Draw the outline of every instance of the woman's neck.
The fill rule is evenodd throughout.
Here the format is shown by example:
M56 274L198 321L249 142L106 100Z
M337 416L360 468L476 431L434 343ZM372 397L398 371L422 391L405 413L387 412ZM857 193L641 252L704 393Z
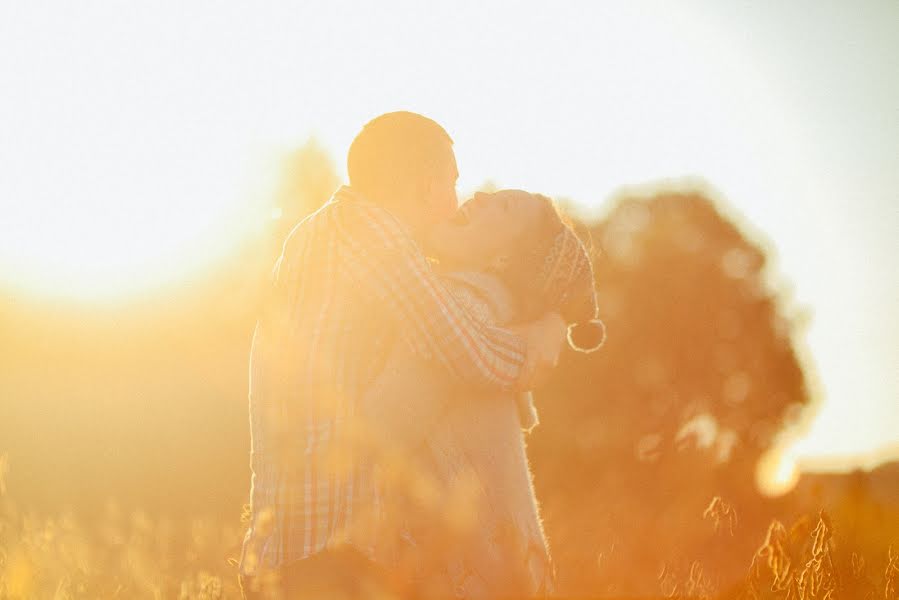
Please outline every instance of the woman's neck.
M516 316L519 304L506 285L499 276L492 272L472 270L454 270L444 273L447 278L470 288L490 305L500 322L507 323L513 320Z

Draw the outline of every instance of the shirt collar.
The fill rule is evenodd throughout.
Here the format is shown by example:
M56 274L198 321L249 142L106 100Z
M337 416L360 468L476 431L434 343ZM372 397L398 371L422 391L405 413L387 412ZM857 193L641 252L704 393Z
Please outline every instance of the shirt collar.
M349 185L341 185L334 193L329 202L338 202L343 201L347 202L360 203L374 208L388 216L395 221L405 234L418 243L418 239L414 236L410 227L402 220L393 214L390 210L375 202L369 199Z

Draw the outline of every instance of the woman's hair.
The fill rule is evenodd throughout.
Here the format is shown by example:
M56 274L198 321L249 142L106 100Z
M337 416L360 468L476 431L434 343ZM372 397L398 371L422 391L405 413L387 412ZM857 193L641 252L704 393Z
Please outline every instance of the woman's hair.
M605 337L605 328L597 317L597 307L592 266L588 251L575 233L572 227L550 198L539 194L533 195L540 200L541 212L536 227L522 235L506 266L498 274L518 300L521 320L530 321L551 310L557 311L570 326L569 342L574 349L587 352L598 349Z
M498 274L503 280L520 303L519 308L520 317L526 321L535 319L550 309L552 300L536 293L540 269L553 244L556 237L568 226L553 201L548 197L538 194L533 194L540 202L540 214L536 227L525 232L517 242L517 247L510 253L509 262Z

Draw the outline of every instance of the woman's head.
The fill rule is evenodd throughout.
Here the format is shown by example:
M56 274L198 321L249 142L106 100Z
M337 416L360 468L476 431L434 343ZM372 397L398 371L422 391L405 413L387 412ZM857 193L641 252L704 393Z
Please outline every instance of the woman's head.
M557 310L569 324L579 324L595 321L597 312L592 268L587 250L570 227L565 223L553 202L547 197L518 190L502 190L491 194L480 193L461 207L455 218L435 228L430 239L430 249L448 268L492 271L507 284L520 303L521 320L531 320L550 310ZM571 343L577 349L598 347L604 334L598 326L573 328Z
M429 239L430 250L446 265L454 269L465 269L503 271L518 259L523 249L533 249L541 244L546 245L564 226L552 202L546 197L517 190L503 190L492 193L478 192L460 208L453 218L435 227Z

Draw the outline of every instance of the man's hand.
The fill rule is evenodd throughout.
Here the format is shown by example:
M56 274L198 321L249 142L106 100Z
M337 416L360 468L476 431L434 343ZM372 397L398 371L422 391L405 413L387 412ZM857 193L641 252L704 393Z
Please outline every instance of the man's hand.
M526 344L526 357L522 377L519 382L519 389L523 391L532 389L547 379L552 369L557 366L562 347L567 337L567 325L560 315L552 310L539 319L531 323L510 327L510 330L522 337Z

